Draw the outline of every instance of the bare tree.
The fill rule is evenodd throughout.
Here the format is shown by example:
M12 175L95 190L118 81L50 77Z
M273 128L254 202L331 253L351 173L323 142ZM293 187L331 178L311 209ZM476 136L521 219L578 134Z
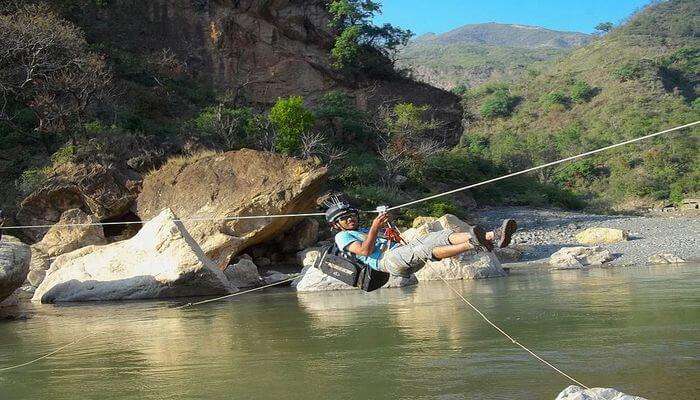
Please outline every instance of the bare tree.
M35 112L38 123L38 130L42 132L74 132L76 127L81 126L89 109L96 101L109 95L111 77L102 58L88 51L86 41L80 29L57 15L45 6L24 6L14 12L0 16L0 116L10 123L12 118L7 109L10 102L22 104Z

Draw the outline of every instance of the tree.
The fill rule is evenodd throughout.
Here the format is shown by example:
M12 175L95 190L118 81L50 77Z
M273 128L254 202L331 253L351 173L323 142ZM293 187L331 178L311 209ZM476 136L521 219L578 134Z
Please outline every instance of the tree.
M20 104L32 110L35 114L39 132L73 132L84 124L86 114L96 101L108 95L111 77L101 57L88 51L87 43L81 30L43 6L25 6L0 16L0 117L8 124L13 124L13 114L6 112L9 104Z
M613 23L609 22L603 22L596 25L595 30L599 32L600 34L604 34L610 32L614 27Z
M340 69L352 67L365 67L372 63L362 59L370 59L373 52L393 60L399 47L407 44L409 39L413 35L411 31L395 27L390 24L379 26L375 25L372 20L376 14L381 12L381 7L378 2L370 0L332 0L329 5L329 11L331 15L330 26L339 30L338 34L331 52L335 67Z
M313 113L303 106L303 99L301 96L294 96L287 98L280 98L272 108L269 113L268 117L277 132L275 146L278 151L285 154L292 154L298 151L302 143L302 135L307 132L313 127L315 120Z

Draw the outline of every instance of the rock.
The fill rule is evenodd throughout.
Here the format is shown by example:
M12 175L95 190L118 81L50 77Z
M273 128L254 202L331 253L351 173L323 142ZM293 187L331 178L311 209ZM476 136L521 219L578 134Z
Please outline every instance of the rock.
M228 281L223 273L206 256L184 227L171 210L167 209L145 224L136 236L128 240L102 246L88 246L60 256L53 262L44 280L34 294L32 300L46 303L57 302L144 299L227 294L237 290Z
M37 287L42 283L45 278L46 274L46 270L40 270L42 269L33 270L31 268L27 276L27 280L32 287Z
M648 262L652 264L662 264L683 263L687 261L671 253L659 253L649 257Z
M51 262L51 258L45 253L33 246L30 246L31 254L30 270L43 271L48 270Z
M265 267L271 265L271 261L269 258L265 257L262 257L255 259L256 266L257 265L261 267Z
M431 224L437 220L437 218L432 217L428 217L420 216L414 219L412 223L412 228L417 228L421 226L422 225Z
M321 255L324 249L320 248L311 248L297 254L298 258L304 266L302 273L303 275L292 282L292 286L299 292L308 292L358 289L323 273L323 272L313 266ZM384 287L385 288L409 286L417 283L415 276L407 278L392 276ZM324 262L327 262L343 264L349 262L342 258L331 255L327 255Z
M580 233L576 234L575 238L579 243L589 245L611 244L629 240L629 232L623 230L610 228L595 227L587 229Z
M513 247L507 247L505 248L495 248L494 251L500 262L504 263L515 262L522 260L523 251L517 248Z
M27 276L29 269L31 254L29 246L24 244L14 237L4 234L0 240L0 302L8 297L18 288L22 285Z
M41 241L31 246L33 255L36 250L46 255L51 258L64 254L89 245L96 245L107 244L102 226L62 226L60 225L81 224L92 224L100 222L95 216L85 214L81 209L72 209L64 212L57 224L50 228Z
M137 196L141 182L141 177L133 171L128 169L121 169L112 165L106 166L99 164L76 164L68 162L57 167L39 189L31 194L21 202L17 216L17 220L24 225L52 225L58 222L65 211L76 209L89 210L96 220L101 220L121 216L129 210ZM22 231L33 240L37 241L41 240L48 229L44 228L31 228Z
M235 216L282 214L308 212L316 207L315 201L328 171L311 163L275 154L244 149L225 153L204 153L188 158L171 159L160 169L145 177L142 191L137 200L137 214L143 220L148 220L166 207L171 207L176 214L184 218L201 217L218 219L212 220L182 222L187 230L208 256L220 267L227 266L232 256L249 247L274 238L299 221L293 218L247 219L235 220Z
M584 389L578 386L571 385L559 394L555 400L647 400L641 397L629 395L626 394L611 388L598 388Z
M486 252L468 252L456 257L435 262L428 262L425 267L420 270L415 274L418 281L430 281L441 280L441 277L447 280L476 279L499 277L503 277L507 275L494 253Z
M0 308L7 307L14 307L18 305L19 305L19 300L18 291L21 289L18 289L12 293L7 297L4 300L0 301ZM1 314L0 316L0 320L2 318Z
M592 265L600 265L606 262L613 260L612 254L607 250L597 246L591 247L578 246L572 247L563 248L551 255L548 263L557 269L578 269Z
M264 281L266 285L272 284L283 281L292 277L288 274L282 273L278 271L268 271L268 272L263 278Z
M443 229L450 229L456 232L469 232L470 228L470 225L451 214L445 214L436 221Z
M282 250L286 252L296 252L314 245L318 238L320 224L318 220L307 218L298 223L285 233L281 239L282 246Z
M224 271L224 273L233 286L244 288L260 286L263 282L262 278L260 276L256 265L250 259L241 259L238 263L228 266Z
M679 209L685 211L693 211L700 210L700 199L694 198L687 198L683 200L682 199L681 205L680 203Z

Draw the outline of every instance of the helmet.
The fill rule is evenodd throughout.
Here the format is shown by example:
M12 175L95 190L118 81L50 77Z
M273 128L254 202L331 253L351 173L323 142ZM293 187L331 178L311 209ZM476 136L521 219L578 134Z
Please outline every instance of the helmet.
M328 208L325 212L325 218L328 223L333 223L337 221L339 217L351 213L357 213L358 211L348 203L335 198L333 201L328 204Z

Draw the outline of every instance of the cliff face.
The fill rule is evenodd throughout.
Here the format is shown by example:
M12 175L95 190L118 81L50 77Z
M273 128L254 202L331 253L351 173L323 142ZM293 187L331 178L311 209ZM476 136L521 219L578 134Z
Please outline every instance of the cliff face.
M77 14L78 23L86 30L91 42L101 43L141 54L154 54L165 49L176 54L196 76L212 83L218 90L227 91L240 103L264 106L274 103L280 96L301 95L311 102L330 90L343 89L355 95L359 107L371 110L381 104L409 101L419 104L431 104L435 110L435 116L447 124L446 138L457 140L461 130L461 110L459 98L447 92L408 80L397 78L387 81L370 77L354 78L344 76L332 68L329 54L333 41L333 33L328 27L329 18L324 0L154 0L146 2L134 0L114 0L106 7L82 9Z

